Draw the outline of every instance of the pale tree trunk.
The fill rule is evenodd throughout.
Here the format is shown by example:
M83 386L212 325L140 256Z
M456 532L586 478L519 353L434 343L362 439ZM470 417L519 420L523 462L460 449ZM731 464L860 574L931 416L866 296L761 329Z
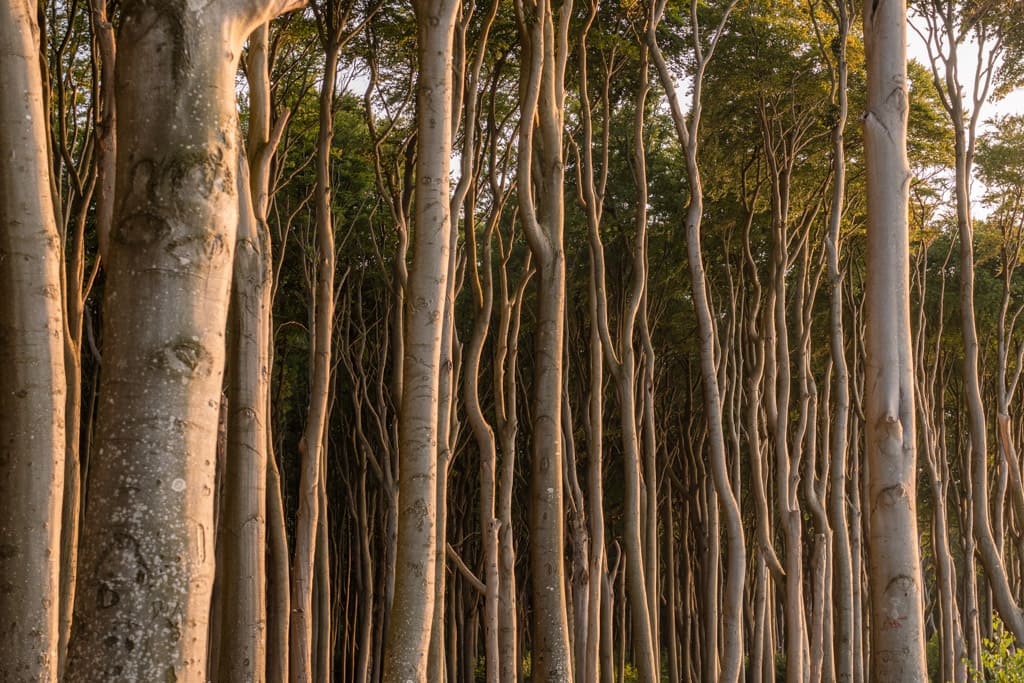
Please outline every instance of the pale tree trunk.
M1005 43L998 16L1004 9L997 3L980 7L976 13L955 2L929 4L930 11L923 15L929 31L922 35L928 51L934 82L942 103L950 119L954 141L954 190L957 230L960 243L960 317L964 354L963 370L965 399L970 437L969 450L972 484L972 528L979 558L992 594L992 600L1007 628L1019 643L1024 643L1024 615L1010 587L1002 557L995 537L989 508L988 453L987 427L978 364L978 342L974 295L974 232L970 192L976 133L982 106L988 96ZM969 39L978 44L978 60L973 72L972 94L966 104L964 89L960 81L958 51Z
M0 395L0 502L3 526L0 532L0 573L5 587L0 592L0 614L6 615L0 638L4 675L11 680L56 681L58 676L61 537L61 511L64 483L66 377L64 362L64 323L61 301L61 253L51 189L35 3L13 0L0 8L0 91L9 94L0 100L0 203L0 357L8 360Z
M312 295L314 310L310 343L310 394L305 426L299 442L301 465L291 571L289 641L289 680L293 683L304 683L312 680L313 669L315 622L313 617L318 529L319 525L322 452L328 412L328 401L332 362L332 337L334 321L335 243L331 205L330 156L334 127L334 101L343 23L336 2L329 0L314 7L322 34L325 59L319 98L319 123L316 147L316 183L314 200L316 221L316 271Z
M262 416L266 423L262 431L266 440L266 477L265 532L266 556L264 568L266 580L266 623L265 670L267 679L276 683L286 680L289 669L290 583L289 555L281 477L273 447L271 400L268 390ZM268 229L267 217L271 201L270 173L272 160L288 119L284 114L271 123L269 39L269 26L262 26L250 38L247 59L247 73L250 83L249 161L252 171L250 183L257 222L264 231ZM270 297L263 324L267 327L266 370L268 378L272 375L273 354L273 301L276 290L276 272L273 267L272 243L267 241L264 255L271 269L269 275Z
M581 682L588 633L589 567L590 546L585 502L576 467L576 448L573 430L573 419L570 399L565 382L562 408L563 458L563 484L567 492L566 514L569 533L568 543L570 556L568 586L568 600L572 605L570 625L570 641L573 657L575 681ZM565 367L569 367L570 361L567 353L564 357Z
M695 312L697 317L701 375L704 394L704 409L709 435L710 463L716 496L724 516L727 551L726 575L723 590L721 626L724 634L720 681L731 683L739 680L742 666L742 609L746 567L746 552L743 526L737 497L730 482L722 417L723 404L718 377L715 344L717 324L710 307L701 243L701 228L703 208L703 191L698 154L702 104L703 76L735 2L730 2L722 13L719 24L706 39L709 44L705 47L699 37L694 39L693 50L696 61L689 115L683 116L672 74L657 43L656 32L665 8L665 0L653 0L646 39L662 85L667 94L677 137L685 156L690 195L685 220L688 260ZM691 19L696 22L697 6L695 1L691 6ZM696 35L698 27L692 26Z
M497 444L494 430L485 417L480 401L479 388L481 358L490 327L494 301L492 250L494 232L498 226L508 194L498 181L498 173L495 167L497 135L493 118L488 121L490 137L488 141L491 161L489 176L493 206L482 237L483 248L478 262L476 228L476 183L470 181L474 175L479 80L489 31L497 14L499 3L494 1L484 22L482 34L466 86L464 135L461 164L461 177L452 200L452 208L464 203L463 224L475 314L471 336L467 347L463 380L464 399L467 416L480 453L480 525L485 592L484 599L484 629L485 679L487 683L499 683L502 660L499 632L500 592L499 532L502 526L496 515L497 473ZM492 103L495 92L493 87L491 91ZM480 263L484 270L481 278Z
M518 196L521 219L529 245L537 263L538 282L532 411L530 507L529 516L532 601L533 675L539 681L573 681L563 556L565 548L562 439L563 361L565 304L564 204L563 195L564 164L562 144L563 136L565 62L568 55L568 31L572 8L571 0L564 1L556 16L550 0L516 0L516 11L523 50L521 79L522 97L518 147L519 153Z
M273 682L283 681L287 678L289 667L288 644L290 616L290 573L281 477L272 445L272 437L268 432L267 477L267 543L268 547L267 570L267 627L266 662L267 678ZM267 417L271 415L268 402ZM274 355L268 354L271 361Z
M454 325L454 301L457 294L456 271L457 220L451 220L450 225L448 262L442 319L442 329L439 366L437 452L435 500L435 522L436 523L433 620L428 665L428 680L442 683L446 682L445 663L450 658L446 657L445 626L445 604L447 600L446 558L448 515L447 497L448 485L448 468L457 434L453 410L455 398L454 393L459 381L458 350L459 343ZM457 653L452 652L450 657L455 658Z
M835 105L839 108L832 130L832 195L825 241L827 275L829 283L830 354L834 373L833 378L834 395L833 422L829 447L830 496L828 510L832 532L832 555L833 569L830 596L834 618L835 676L838 683L850 683L853 679L853 574L847 511L847 470L850 404L849 387L849 373L845 350L845 334L843 310L843 275L840 269L841 243L841 228L846 186L845 129L848 115L848 74L847 47L851 22L849 0L835 0L829 8L837 22L838 31L836 57L832 72Z
M64 293L66 326L65 341L65 371L67 375L65 480L61 530L60 624L59 676L63 676L68 644L71 631L78 563L78 541L82 499L82 389L81 362L85 305L98 270L99 259L95 260L90 275L85 279L86 221L92 198L95 193L96 232L103 248L110 231L114 198L115 159L114 154L114 69L115 47L114 29L107 16L106 0L90 0L90 17L95 43L94 65L98 61L98 79L93 85L95 133L95 159L91 159L93 178L86 193L78 193L78 215L75 219L75 231L69 245L66 237L67 264ZM65 126L60 128L59 143L62 153L68 137Z
M282 118L271 131L268 59L268 27L264 24L250 37L246 60L250 99L247 162L243 159L239 169L240 220L235 255L229 328L227 449L218 536L217 590L221 620L214 680L235 681L261 681L266 679L267 632L267 579L266 562L269 426L269 355L272 264L269 233L266 222L271 158L284 125Z
M437 471L439 395L443 319L448 276L451 229L449 202L449 171L451 150L452 54L457 4L449 0L417 0L416 5L419 71L417 102L416 240L407 287L403 367L404 381L399 418L399 453L400 461L398 538L394 600L385 647L384 682L426 681L434 607L437 529L436 506Z
M865 383L866 448L869 466L868 487L870 517L868 550L871 593L872 681L926 681L925 651L924 586L921 574L916 509L916 433L909 305L908 193L910 177L906 148L908 100L906 69L906 9L903 0L870 1L864 4L864 25L868 87L867 111L863 118L867 180L868 236L866 305L867 309Z
M518 429L517 370L519 330L525 290L533 274L529 254L519 284L513 295L509 294L508 263L513 253L512 235L506 248L502 250L499 274L499 289L501 296L497 335L493 363L496 424L501 461L498 473L497 516L499 523L499 619L500 679L502 683L513 683L518 680L519 661L515 562L516 557L512 522L512 504L515 479L516 441Z
M117 70L118 96L117 201L108 250L104 330L104 356L95 454L91 462L89 498L82 534L80 599L76 602L67 676L69 680L200 678L206 676L210 597L213 575L215 450L232 261L239 211L236 180L238 149L234 80L242 44L251 31L281 12L298 7L296 3L220 0L200 7L175 1L158 6L134 2L123 5Z
M665 486L664 513L666 517L665 540L666 575L667 594L666 601L666 614L667 620L666 629L668 653L668 683L680 683L681 677L679 657L680 645L678 636L676 615L677 611L678 589L678 577L676 563L675 528L676 509L674 500L671 475L664 478Z
M704 478L703 498L706 517L706 550L703 560L704 568L703 603L702 618L703 634L702 682L707 683L715 683L721 679L720 634L721 625L720 594L721 572L721 526L717 492L712 479Z
M248 170L244 159L239 162L238 181L240 215L232 284L227 370L227 439L217 538L217 601L220 631L212 668L214 680L235 681L262 681L265 677L266 574L265 569L267 451L269 440L266 432L269 385L266 370L269 330L269 286L267 262L269 236L263 233L252 209Z

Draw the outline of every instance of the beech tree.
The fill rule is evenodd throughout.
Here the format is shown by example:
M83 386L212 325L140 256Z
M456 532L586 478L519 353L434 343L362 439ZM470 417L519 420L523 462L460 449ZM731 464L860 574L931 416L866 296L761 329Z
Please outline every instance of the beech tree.
M528 0L317 1L299 11L291 0L143 3L136 0L10 0L0 16L0 407L0 537L1 680L471 681L786 681L951 680L1012 675L1019 601L1024 579L1024 500L1019 443L1024 440L1021 117L991 114L1021 97L1021 3L915 0L910 18L927 63L906 62L903 3L839 0L599 4Z
M568 35L573 1L565 0L557 10L549 0L517 0L515 7L522 47L520 121L519 125L517 195L524 232L536 262L538 287L534 355L534 381L531 411L530 541L532 626L534 640L533 673L540 680L573 680L562 553L565 545L564 517L562 418L565 303L564 194L563 126L565 98L565 73L569 47Z
M103 351L108 360L102 374L95 456L91 465L89 501L82 528L80 598L76 603L67 674L70 681L109 678L205 677L214 552L214 466L231 268L239 212L237 180L239 141L233 83L242 44L253 29L297 5L284 2L216 2L199 8L175 2L157 8L141 2L124 4L119 38L118 97L117 197L108 254L105 296L112 314L105 318Z
M398 548L394 605L385 646L384 680L391 683L409 680L426 680L434 611L437 531L435 519L438 503L436 497L438 473L437 466L442 327L451 245L451 218L449 206L449 171L451 151L452 87L452 48L457 5L450 0L439 2L419 0L415 5L418 42L419 78L417 86L417 116L416 233L413 245L413 263L408 277L404 330L403 381L399 428L399 493Z
M910 331L908 201L911 175L906 150L908 100L906 66L906 10L903 2L865 3L864 19L867 77L867 110L863 118L867 188L868 233L866 307L865 415L870 517L868 549L871 586L872 679L882 681L926 681L925 634L916 505L916 423Z
M3 3L0 16L0 89L9 94L0 105L0 286L0 355L11 363L0 397L0 461L3 473L0 534L0 568L5 586L0 592L0 614L4 614L0 651L4 652L3 677L15 680L54 681L58 679L62 492L64 486L65 420L64 316L61 304L61 251L52 197L42 76L38 56L39 32L34 5L20 1Z

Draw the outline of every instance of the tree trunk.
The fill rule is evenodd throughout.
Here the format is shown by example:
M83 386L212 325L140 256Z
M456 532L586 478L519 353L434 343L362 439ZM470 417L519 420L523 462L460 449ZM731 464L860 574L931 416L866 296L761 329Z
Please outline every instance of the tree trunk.
M0 534L0 573L4 583L0 595L0 612L5 618L0 644L4 657L3 671L12 680L56 681L58 675L60 594L59 590L61 511L64 483L66 381L64 359L64 321L61 306L61 253L51 189L35 2L15 0L0 7L0 91L6 94L0 101L0 204L0 356L6 360L5 379L0 394L0 513L4 522Z
M234 80L243 41L256 26L297 5L288 1L217 0L200 8L180 1L154 5L137 1L123 5L117 71L118 146L117 151L117 199L107 267L103 368L95 455L91 461L89 501L81 540L81 599L77 600L68 665L68 680L203 678L207 669L207 637L213 569L215 452L232 259L239 212L236 177L238 149Z
M573 681L566 600L565 575L563 556L565 547L563 482L562 421L565 297L563 129L565 60L568 54L568 27L572 11L571 0L563 2L556 18L550 0L517 0L516 8L524 54L521 76L522 97L519 142L518 198L521 218L529 245L537 263L538 281L532 412L530 502L529 521L532 600L533 676L540 681Z
M916 433L909 307L908 193L910 173L906 152L907 111L906 44L906 11L904 1L865 2L864 15L868 93L864 130L868 208L868 255L865 387L866 446L869 464L870 540L868 545L871 587L872 681L926 681L923 593L916 512Z
M449 169L451 152L452 56L456 4L450 0L417 0L414 5L417 21L419 77L417 104L416 236L406 300L403 370L404 378L399 423L399 453L400 459L398 541L394 599L385 648L384 682L426 681L431 627L433 621L437 531L436 504L439 397L442 333L450 251Z
M325 31L325 63L319 98L319 123L316 152L316 181L315 196L317 261L313 302L315 309L310 342L310 394L305 426L299 444L301 464L291 577L291 609L289 629L289 678L292 683L306 683L312 680L314 624L313 616L314 584L320 504L321 456L328 413L328 399L332 362L332 337L334 322L335 241L331 205L330 155L333 138L335 84L341 41L335 34L336 27L330 22Z
M686 171L690 194L685 217L685 228L689 273L697 324L700 369L704 395L704 411L708 432L710 465L717 499L724 515L727 550L727 562L722 604L722 627L724 634L720 682L733 683L739 679L742 666L742 608L746 566L746 552L743 527L738 501L729 478L725 439L722 421L722 402L715 345L717 322L711 311L701 243L701 228L703 217L703 189L698 155L704 73L735 2L729 2L717 27L707 39L707 47L695 36L693 50L697 63L693 78L689 115L684 117L678 100L672 74L657 43L657 28L665 9L665 0L653 0L646 39L662 85L669 97L675 132L686 159ZM696 3L692 3L691 17L697 19ZM693 26L693 35L697 35L699 27Z
M228 434L221 515L218 525L218 595L220 600L221 628L218 651L217 679L228 681L262 681L266 678L267 632L267 578L266 563L269 426L269 353L272 263L266 218L269 189L269 168L275 145L271 140L268 61L268 28L265 24L251 35L247 55L250 104L248 139L248 169L243 158L239 171L240 220L233 272L228 365Z

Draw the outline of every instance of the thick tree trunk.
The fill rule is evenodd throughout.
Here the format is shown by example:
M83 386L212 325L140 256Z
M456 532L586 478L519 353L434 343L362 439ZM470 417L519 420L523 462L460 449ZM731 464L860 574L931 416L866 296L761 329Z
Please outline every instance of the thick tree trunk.
M419 74L417 101L416 241L407 289L403 367L404 381L399 419L399 454L400 458L398 538L394 600L385 647L384 682L426 681L434 607L437 529L436 517L439 392L442 334L450 248L449 171L451 150L452 56L456 4L448 0L417 0L414 7L417 15Z
M916 512L916 433L909 308L908 199L910 173L906 152L908 98L906 68L906 10L903 0L866 1L864 11L868 95L864 126L868 211L868 255L865 399L866 447L869 464L868 484L870 517L869 569L871 587L872 681L926 681L923 593Z
M4 677L11 680L56 681L58 674L58 622L61 603L59 588L62 495L64 490L65 410L64 322L61 307L61 254L51 190L35 2L13 0L0 6L0 93L0 175L0 314L0 358L5 359L4 381L0 393L0 516L5 521L0 529L0 575L4 584L0 594L0 614L5 615L0 637Z
M211 4L130 2L123 5L117 71L118 118L117 199L107 267L103 367L95 454L91 462L89 503L83 525L80 598L76 604L67 675L71 681L108 679L157 680L169 677L200 679L206 675L209 609L213 572L215 447L225 349L224 340L232 262L239 211L236 180L238 148L234 82L241 45L251 30L295 3L215 0Z

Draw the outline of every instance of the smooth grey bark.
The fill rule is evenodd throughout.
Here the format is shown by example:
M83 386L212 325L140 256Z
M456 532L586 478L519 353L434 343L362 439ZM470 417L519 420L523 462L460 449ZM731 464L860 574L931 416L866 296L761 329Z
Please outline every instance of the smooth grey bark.
M329 16L318 20L323 27L325 61L319 97L319 122L316 150L316 185L315 190L316 250L317 259L313 301L314 308L310 344L310 394L305 426L299 444L301 466L291 571L289 641L289 680L293 683L304 683L313 679L315 622L313 618L318 529L321 504L320 495L324 443L332 362L332 343L335 301L335 265L336 261L333 218L331 210L330 158L334 127L334 101L340 49L340 27L335 23L334 8L328 3L326 10Z
M266 221L271 160L286 119L279 119L272 130L268 62L268 27L264 24L250 36L246 58L250 100L247 153L239 165L239 222L229 315L229 354L227 362L227 441L220 517L218 521L217 584L221 616L215 679L227 681L262 681L266 679L267 641L274 636L267 632L267 535L269 422L271 293L272 263L269 232Z
M210 596L213 576L214 466L231 269L239 212L236 172L239 149L234 82L241 45L255 27L299 5L287 1L217 0L208 4L127 2L123 6L116 77L118 124L116 207L108 249L104 328L104 354L95 449L91 461L89 502L82 527L80 584L68 660L67 680L159 680L170 676L198 680L206 675Z
M66 381L64 355L64 320L61 302L61 252L52 196L35 2L15 0L0 5L0 93L0 179L0 328L0 355L6 362L0 400L0 515L4 521L0 531L0 612L5 620L0 631L0 677L11 680L56 681L58 676L61 537L61 511L64 483Z
M868 214L865 352L865 437L868 462L869 534L868 552L871 593L871 680L876 681L926 682L923 578L921 574L916 511L916 428L909 306L909 232L908 207L910 172L906 149L908 102L906 67L906 8L903 0L869 0L863 7L867 74L867 111L863 116Z
M457 4L449 0L414 2L417 24L419 78L417 89L416 235L406 292L403 386L399 419L399 456L400 460L398 538L394 600L385 646L384 682L426 681L434 608L437 529L436 513L439 394L443 317L448 280L451 231L449 203L449 171L451 150L452 54Z
M827 4L837 24L835 63L830 62L833 82L833 101L838 109L831 133L832 151L832 194L825 240L827 278L829 283L830 354L833 370L833 426L830 432L829 452L830 496L828 503L828 516L832 531L832 583L830 590L834 620L833 646L835 653L835 673L837 682L848 683L853 680L853 579L848 513L847 472L850 406L849 371L846 358L843 304L843 273L840 267L841 253L841 230L846 188L846 155L845 132L849 109L848 98L848 82L849 68L847 53L851 23L849 0L836 0Z
M685 155L690 194L685 221L688 261L695 313L697 318L701 376L704 394L704 411L709 433L710 463L716 498L724 514L727 545L727 562L722 604L722 627L724 634L720 680L729 683L739 681L742 665L742 607L746 568L746 552L743 527L738 500L729 477L722 417L723 404L718 376L715 343L717 324L710 307L701 243L701 228L703 216L703 190L698 153L702 106L702 91L704 74L735 2L728 2L716 27L707 39L707 47L702 43L697 18L697 3L692 1L690 13L694 38L692 47L696 65L688 115L683 114L676 92L674 79L657 41L657 29L665 10L665 0L654 0L651 5L646 37L662 85L667 95L677 138Z
M517 0L515 4L520 38L523 45L517 193L521 221L537 267L538 280L532 412L530 500L529 521L532 600L533 676L539 680L573 681L573 672L566 601L563 472L562 417L565 302L564 203L563 193L564 175L563 140L565 66L569 51L568 34L573 1L565 0L556 13L550 0Z

